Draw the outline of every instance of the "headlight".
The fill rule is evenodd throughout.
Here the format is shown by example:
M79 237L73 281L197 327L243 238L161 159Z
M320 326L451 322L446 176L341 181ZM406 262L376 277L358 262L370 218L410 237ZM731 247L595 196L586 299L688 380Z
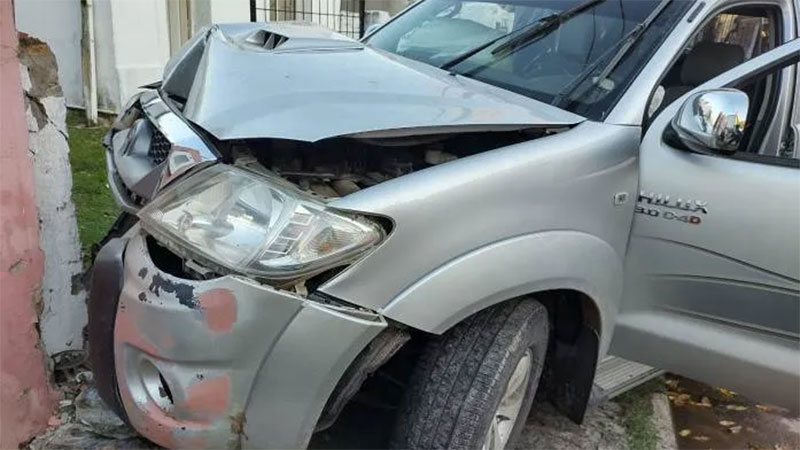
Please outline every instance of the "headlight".
M140 211L138 215L145 229L163 242L189 251L192 256L237 272L267 279L284 280L321 271L356 257L378 243L383 238L383 231L378 225L362 218L335 212L279 179L268 177L245 170L220 164L191 176L163 192Z

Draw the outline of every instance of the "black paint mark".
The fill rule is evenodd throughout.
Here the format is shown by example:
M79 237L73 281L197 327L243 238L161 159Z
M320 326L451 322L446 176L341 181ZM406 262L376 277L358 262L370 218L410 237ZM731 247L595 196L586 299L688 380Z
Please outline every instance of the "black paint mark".
M147 297L145 292L140 292L138 296L138 299L142 302L147 303L148 301Z
M139 277L143 279L145 278L148 272L148 270L146 267L142 267L138 273Z
M194 295L194 287L188 284L176 282L163 278L160 274L153 274L152 281L148 289L158 297L160 296L160 291L162 290L168 293L174 293L180 304L192 309L197 309L199 306L197 300Z

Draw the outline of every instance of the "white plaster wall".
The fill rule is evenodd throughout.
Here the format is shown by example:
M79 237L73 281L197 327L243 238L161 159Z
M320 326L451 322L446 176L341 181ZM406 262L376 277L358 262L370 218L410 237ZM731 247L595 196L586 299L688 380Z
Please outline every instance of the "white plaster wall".
M163 67L170 55L167 9L165 0L111 0L110 5L114 58L114 66L119 88L119 95L115 109L117 110L137 91L139 86L151 83L162 78Z
M78 242L78 233L75 208L71 198L72 178L70 167L66 125L66 106L64 96L51 96L38 99L44 110L46 118L43 125L36 120L32 111L30 101L26 102L26 114L29 135L28 140L30 155L33 161L35 194L39 223L40 246L45 257L44 272L41 286L43 309L39 317L42 343L46 354L50 356L66 350L77 350L83 347L82 331L87 322L86 295L76 279L82 272L81 252ZM27 94L31 89L31 80L27 67L20 65L22 85Z
M14 0L14 8L16 25L18 30L35 36L48 44L56 57L59 70L59 79L68 105L79 107L83 105L82 75L81 64L81 19L80 0Z
M214 23L226 23L249 22L250 17L249 0L190 0L190 4L189 8L192 19L191 24L193 28L189 31L193 35L205 26Z
M211 20L214 23L249 22L250 18L249 0L210 0Z
M120 91L116 68L116 59L114 45L111 9L111 2L107 0L94 0L95 40L96 68L98 108L116 113L121 105Z

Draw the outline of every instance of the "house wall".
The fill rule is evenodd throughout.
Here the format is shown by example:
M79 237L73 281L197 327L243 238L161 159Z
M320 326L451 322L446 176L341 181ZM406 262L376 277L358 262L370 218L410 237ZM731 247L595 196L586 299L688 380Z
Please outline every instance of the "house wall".
M98 89L98 105L101 110L116 112L135 91L139 86L160 80L163 67L170 55L169 24L167 13L167 3L180 0L94 0L96 65ZM56 56L59 67L59 78L68 106L83 107L83 88L81 64L81 37L82 33L81 4L80 0L14 0L14 11L19 29L45 41ZM249 21L249 0L189 0L191 23L190 35L209 23L242 22Z
M249 0L209 0L211 22L216 23L249 22L250 18Z
M33 172L40 247L44 254L44 275L40 284L42 309L39 313L39 324L42 346L46 354L58 360L57 354L66 350L79 350L83 348L83 338L82 331L87 322L85 294L80 278L83 271L75 209L72 199L72 175L70 167L66 120L66 107L62 90L59 86L54 54L43 41L27 34L21 36L18 49L21 82L24 93L28 136L28 154L33 163Z
M19 62L17 56L17 35L14 27L12 5L10 1L0 1L0 96L2 103L0 110L0 166L3 172L0 178L0 273L0 381L0 448L14 448L45 428L56 398L48 386L43 354L39 347L39 337L36 330L37 316L36 309L41 307L41 287L44 259L39 243L32 163L28 153L27 128L24 114Z
M110 2L111 24L111 40L113 47L114 58L113 65L118 84L118 96L114 102L114 110L118 110L138 89L138 87L161 79L163 67L170 55L169 35L167 15L167 6L165 0L99 0L97 4ZM107 40L109 36L102 36L98 33L97 40Z
M56 56L59 69L59 81L64 90L67 106L83 106L83 97L81 59L81 18L80 1L26 0L14 0L14 13L18 30L39 38L48 43Z
M107 0L96 0L94 4L95 42L97 89L98 106L100 110L117 111L120 103L120 90L116 67L115 49L113 43L113 31L111 7L111 2Z

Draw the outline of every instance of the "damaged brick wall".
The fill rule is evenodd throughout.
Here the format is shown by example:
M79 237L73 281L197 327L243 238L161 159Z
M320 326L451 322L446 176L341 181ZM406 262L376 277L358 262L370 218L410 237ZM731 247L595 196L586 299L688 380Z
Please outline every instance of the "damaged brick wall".
M15 448L46 427L54 402L54 394L48 385L43 353L39 347L39 338L35 326L37 319L34 307L40 297L44 265L44 258L39 246L32 163L28 156L27 133L17 53L17 38L13 20L12 2L2 1L0 5L0 97L2 104L0 111L0 167L2 171L0 178L0 448Z
M20 74L25 97L29 155L33 161L36 204L38 215L40 246L44 253L44 274L39 315L41 338L46 354L59 360L59 354L66 351L82 349L82 330L86 322L85 292L78 280L82 270L82 264L75 211L71 196L72 185L66 124L66 104L58 79L58 69L55 56L45 42L20 32L19 46ZM105 157L99 153L98 158Z

